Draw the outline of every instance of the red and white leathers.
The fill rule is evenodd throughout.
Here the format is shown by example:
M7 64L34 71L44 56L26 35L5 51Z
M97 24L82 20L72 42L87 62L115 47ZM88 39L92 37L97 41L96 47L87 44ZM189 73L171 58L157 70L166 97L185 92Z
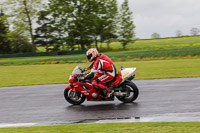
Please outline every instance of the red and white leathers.
M95 86L97 86L102 89L106 89L109 93L109 89L104 85L102 84L106 83L114 78L116 74L116 69L114 65L114 64L110 58L103 54L99 54L94 60L94 62L87 68L91 69L91 72L87 75L86 75L85 79L89 79L93 78L94 79L92 83Z

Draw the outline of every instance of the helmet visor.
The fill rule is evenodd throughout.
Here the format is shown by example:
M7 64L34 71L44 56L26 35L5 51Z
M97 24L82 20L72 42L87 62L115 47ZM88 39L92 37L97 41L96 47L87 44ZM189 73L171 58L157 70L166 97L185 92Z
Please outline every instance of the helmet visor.
M88 60L91 61L92 56L92 52L91 54L87 55Z

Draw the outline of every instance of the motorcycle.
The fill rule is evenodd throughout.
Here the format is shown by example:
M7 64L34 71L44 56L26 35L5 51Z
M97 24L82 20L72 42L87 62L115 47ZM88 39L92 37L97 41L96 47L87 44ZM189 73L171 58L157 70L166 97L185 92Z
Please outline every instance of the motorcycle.
M121 67L118 73L113 79L105 84L103 84L113 91L112 92L111 94L107 99L103 96L105 93L103 89L97 89L91 84L93 79L89 80L83 80L83 77L87 74L85 69L81 69L85 66L81 65L77 65L79 66L76 66L69 78L69 83L66 87L64 91L64 96L66 100L67 101L71 104L75 105L79 105L82 104L87 98L87 101L114 101L115 96L118 100L119 100L125 103L129 103L132 102L138 98L139 92L138 87L131 80L135 78L135 74L136 68L123 68Z

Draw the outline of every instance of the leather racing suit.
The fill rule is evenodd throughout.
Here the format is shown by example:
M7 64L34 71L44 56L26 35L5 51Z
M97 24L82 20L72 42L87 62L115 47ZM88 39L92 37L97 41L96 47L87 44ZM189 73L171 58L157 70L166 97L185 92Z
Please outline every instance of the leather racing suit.
M115 77L116 73L116 69L114 64L111 59L107 56L103 54L98 54L98 55L94 60L94 62L87 68L92 70L91 71L90 73L86 75L84 79L92 79L93 77L94 81L93 79L92 84L96 89L98 88L102 89L106 89L108 93L109 92L111 91L104 85L103 84L107 83L107 82L112 80Z

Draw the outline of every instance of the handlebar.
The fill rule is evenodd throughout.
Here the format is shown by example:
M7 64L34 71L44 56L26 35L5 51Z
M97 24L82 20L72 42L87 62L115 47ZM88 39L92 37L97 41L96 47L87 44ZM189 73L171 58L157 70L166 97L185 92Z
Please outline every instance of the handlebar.
M80 67L81 73L87 72L85 71L89 70L86 68L81 69Z

